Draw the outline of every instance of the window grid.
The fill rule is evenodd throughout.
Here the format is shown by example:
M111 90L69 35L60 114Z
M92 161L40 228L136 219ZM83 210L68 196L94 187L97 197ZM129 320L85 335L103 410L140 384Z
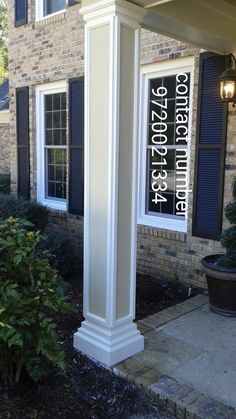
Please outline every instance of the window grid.
M44 143L45 151L45 166L46 170L45 177L45 197L54 200L66 200L66 188L67 166L67 157L66 134L66 92L61 93L47 94L44 97L45 132L45 139Z

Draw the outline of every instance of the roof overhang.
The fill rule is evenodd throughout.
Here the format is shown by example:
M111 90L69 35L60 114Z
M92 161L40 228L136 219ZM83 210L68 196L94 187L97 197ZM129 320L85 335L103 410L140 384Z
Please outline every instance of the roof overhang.
M236 51L236 0L134 0L132 2L145 8L147 12L142 23L142 27L178 40L192 43L197 46L201 47L205 49L221 53L227 53Z

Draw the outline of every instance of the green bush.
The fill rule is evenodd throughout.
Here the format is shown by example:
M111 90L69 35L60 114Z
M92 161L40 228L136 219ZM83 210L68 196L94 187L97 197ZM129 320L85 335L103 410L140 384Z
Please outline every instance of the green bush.
M221 236L221 245L229 251L232 249L236 249L236 226L232 226L224 231Z
M50 367L54 364L64 369L64 355L59 345L56 330L56 325L52 315L58 311L69 310L70 306L65 302L64 293L64 283L49 263L46 254L41 258L37 255L36 248L43 238L40 233L29 230L30 222L11 218L0 223L0 382L5 386L17 383L20 379L23 371L27 372L33 380L37 381L46 375Z
M16 196L0 194L0 219L6 220L10 217L19 218L23 218L29 220L34 226L36 230L43 231L48 224L49 210L48 208L40 204L35 201L31 201L21 197L17 198Z
M228 204L225 208L225 213L226 217L229 221L233 225L224 231L221 236L221 244L226 250L226 254L220 256L217 260L218 265L227 267L236 268L236 177L234 177L232 185L232 189L233 201Z
M41 241L40 245L38 247L39 255L42 252L49 250L50 254L49 260L51 265L52 266L59 271L61 275L65 275L71 273L75 265L76 255L75 249L73 245L72 241L67 233L61 231L51 230L47 230L45 240Z
M10 188L11 184L10 174L0 174L0 193L7 194L11 193L10 192Z
M234 201L229 203L225 208L225 215L227 219L228 219L231 224L236 224L236 200Z

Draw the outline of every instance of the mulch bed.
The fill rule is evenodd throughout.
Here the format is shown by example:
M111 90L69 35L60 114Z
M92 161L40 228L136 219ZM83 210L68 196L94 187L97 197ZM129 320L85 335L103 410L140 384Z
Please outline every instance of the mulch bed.
M72 334L79 326L83 319L82 312L82 272L80 267L79 273L70 282L69 299L78 308L78 313L64 315L58 314L59 332L59 337L66 354L68 368L65 374L53 368L47 379L38 384L33 383L26 376L23 382L6 392L0 393L0 419L55 419L59 418L68 419L82 418L87 419L102 419L111 418L122 419L134 417L145 418L164 418L169 419L174 417L160 410L156 402L148 397L139 389L125 380L116 376L107 369L100 366L86 357L76 352L72 346ZM164 282L159 279L138 274L137 281L137 299L136 320L140 319L184 300L190 295L195 295L201 291L197 289L191 290L187 287L176 282Z

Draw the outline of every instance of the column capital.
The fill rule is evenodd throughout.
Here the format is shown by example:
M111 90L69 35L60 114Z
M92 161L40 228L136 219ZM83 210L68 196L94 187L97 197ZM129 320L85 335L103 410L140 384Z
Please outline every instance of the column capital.
M115 16L119 16L127 18L133 21L137 24L141 23L145 14L146 14L146 10L143 8L134 4L129 1L125 0L104 0L94 1L91 3L87 4L86 0L82 0L82 8L80 9L80 13L83 17L83 20L87 23L97 19Z

